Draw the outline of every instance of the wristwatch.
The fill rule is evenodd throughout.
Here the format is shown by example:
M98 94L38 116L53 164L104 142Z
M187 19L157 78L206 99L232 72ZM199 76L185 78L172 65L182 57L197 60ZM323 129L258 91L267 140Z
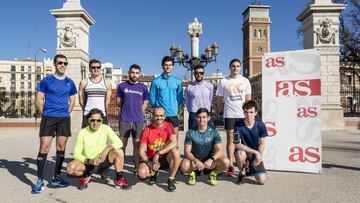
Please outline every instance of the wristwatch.
M157 154L160 158L161 153L159 152L160 151L156 152L156 156Z

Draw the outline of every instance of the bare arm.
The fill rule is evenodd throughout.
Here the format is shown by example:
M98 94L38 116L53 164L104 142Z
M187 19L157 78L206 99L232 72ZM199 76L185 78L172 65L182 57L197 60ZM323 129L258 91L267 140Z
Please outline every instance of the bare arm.
M79 104L84 111L85 106L84 108L84 92L86 85L87 81L88 80L84 79L80 82L79 87L78 96L79 100Z
M145 109L146 110L149 103L149 100L144 100L142 106L142 112L145 113Z
M69 112L70 114L73 110L75 103L75 97L76 99L75 95L73 95L69 97L69 102L70 100L69 105Z
M198 161L198 159L191 153L192 145L186 144L184 146L184 154L185 158L191 161Z
M44 93L43 93L39 91L38 91L36 95L36 106L40 115L42 115L43 111L44 103Z
M140 160L145 161L149 160L148 159L146 155L146 153L147 145L143 143L140 143L139 152L139 156Z
M112 86L110 81L108 80L105 81L105 82L107 89L107 90L105 105L106 108L107 110L110 103L112 91Z
M121 98L119 97L117 97L117 104L119 108L119 112L121 112L122 102Z
M165 147L159 151L157 151L161 154L165 154L167 153L174 148L177 147L177 141L176 134L172 134L174 135L171 135L169 140Z
M224 152L223 147L221 143L217 144L216 143L214 147L215 149L215 154L213 156L215 160L224 156Z
M217 111L220 115L221 112L223 112L224 104L222 101L223 97L221 96L216 96L215 99L216 101Z
M260 138L259 141L259 149L258 150L261 155L263 155L263 153L265 149L265 138Z

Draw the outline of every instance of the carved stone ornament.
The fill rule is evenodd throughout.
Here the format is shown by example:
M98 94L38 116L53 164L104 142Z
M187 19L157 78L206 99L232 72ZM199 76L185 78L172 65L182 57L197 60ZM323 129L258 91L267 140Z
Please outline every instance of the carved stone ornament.
M73 30L73 26L70 24L66 25L65 26L62 31L61 31L59 35L60 41L59 48L63 47L62 46L71 48L72 47L76 48L77 47L76 43L77 39L77 36L79 36L79 34L74 32Z
M317 39L316 40L316 44L320 44L318 43L320 42L324 44L328 44L330 43L335 44L335 33L339 32L338 31L338 30L333 28L331 23L330 20L326 19L327 20L322 21L319 28L317 28L315 32L316 34Z
M189 22L188 29L188 34L192 37L199 37L202 33L202 23L199 23L197 18L194 18L194 22L190 23Z

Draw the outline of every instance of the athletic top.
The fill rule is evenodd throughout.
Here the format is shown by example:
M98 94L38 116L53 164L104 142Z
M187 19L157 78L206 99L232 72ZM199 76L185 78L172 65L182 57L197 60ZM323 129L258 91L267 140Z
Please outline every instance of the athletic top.
M197 159L202 160L214 154L214 145L221 143L221 138L219 133L218 130L210 127L208 127L205 132L202 133L197 130L199 129L192 129L188 130L185 140L185 145L192 145L191 152Z
M87 80L87 84L84 90L84 110L83 115L87 115L91 109L96 108L100 109L104 114L105 116L106 114L106 107L105 107L107 92L107 88L105 82L106 81L102 78L100 82L96 83L92 82L89 77Z
M43 110L43 116L60 117L70 117L69 108L69 97L76 94L77 90L73 80L66 76L64 79L58 79L52 74L47 76L42 79L37 87L37 90L43 93L45 98L45 102Z
M108 125L102 124L97 131L91 131L89 126L80 130L80 131L77 137L74 149L74 159L83 163L89 159L99 158L100 155L104 149L105 149L109 142L111 142L114 149L119 149L124 145L120 139Z
M242 111L242 106L245 101L245 95L250 94L251 94L251 87L250 83L248 79L240 75L235 78L230 78L232 77L228 76L224 78L219 82L217 90L216 95L224 97L225 104L224 105L224 118L244 118L243 109Z
M149 159L153 158L156 153L157 152L164 148L170 138L170 136L175 136L175 133L171 123L169 123L164 121L162 126L158 128L157 128L151 124L146 127L142 132L141 139L141 143L146 144L147 146L147 150L146 152ZM165 156L166 155L161 153L160 158Z
M265 124L260 120L256 120L252 128L251 129L247 127L244 121L245 120L240 120L235 123L234 130L234 134L238 132L239 132L241 141L244 145L253 149L258 150L259 144L259 139L268 136L267 130Z
M166 117L178 116L178 111L179 107L182 103L183 95L183 91L180 79L174 76L170 75L166 75L163 73L152 81L150 89L150 103L152 107L158 107L160 106L164 108L166 112Z
M196 113L199 108L205 108L209 110L210 113L211 111L211 107L213 96L213 85L209 82L208 82L204 80L200 82L194 81L192 83L188 84L185 90L185 97L186 105L188 112L191 112Z

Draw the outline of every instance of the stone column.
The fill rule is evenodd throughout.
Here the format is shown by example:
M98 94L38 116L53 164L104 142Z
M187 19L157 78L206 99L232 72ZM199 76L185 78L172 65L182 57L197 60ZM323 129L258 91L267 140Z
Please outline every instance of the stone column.
M94 19L81 7L80 0L68 0L63 4L63 8L59 9L50 10L50 13L56 18L57 24L57 54L64 54L68 59L69 64L66 73L69 77L73 79L77 87L77 89L81 79L87 77L89 57L89 27L95 23ZM82 118L82 111L78 103L78 98L76 98L75 108L71 115L72 119L72 130L76 131L80 130Z
M297 20L303 23L304 43L304 49L310 49L314 48L319 50L321 58L321 81L322 85L321 90L322 96L321 101L322 109L322 130L327 130L344 129L344 124L343 110L340 101L340 94L339 57L340 53L339 40L339 16L341 11L345 9L346 5L344 4L336 4L329 0L314 0L297 18Z

